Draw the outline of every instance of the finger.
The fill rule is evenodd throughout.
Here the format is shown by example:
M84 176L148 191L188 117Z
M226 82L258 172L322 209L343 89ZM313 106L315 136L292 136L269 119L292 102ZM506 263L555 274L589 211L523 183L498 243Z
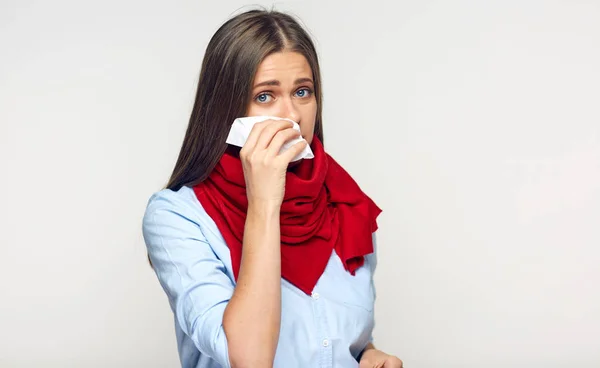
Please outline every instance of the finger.
M268 147L268 154L272 157L277 156L281 150L284 144L289 141L300 137L300 131L292 128L288 128L280 131L276 133Z
M282 120L281 121L275 120L270 120L260 132L256 145L254 147L257 149L266 149L270 144L275 135L280 131L286 129L293 127L293 125L291 122Z
M262 121L264 122L259 122L254 124L242 148L242 151L251 151L255 146L262 131L266 126L267 121Z
M244 144L243 151L248 151L254 149L264 129L278 120L269 119L254 124Z
M293 145L287 150L280 155L279 155L281 159L282 160L287 164L291 162L297 155L301 153L304 148L308 145L307 141L303 139L299 142L298 142Z

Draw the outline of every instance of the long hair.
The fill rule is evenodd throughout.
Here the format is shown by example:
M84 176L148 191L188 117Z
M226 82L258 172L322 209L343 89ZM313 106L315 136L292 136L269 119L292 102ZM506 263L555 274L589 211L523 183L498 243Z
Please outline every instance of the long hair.
M322 95L320 71L316 50L310 36L292 16L277 11L251 10L238 15L225 22L212 37L207 47L203 61L194 105L181 149L167 188L176 191L185 185L193 186L205 180L214 168L227 148L226 139L233 121L244 114L252 98L251 91L259 64L269 55L281 51L293 51L302 54L312 69L317 109L314 134L323 142L322 113Z

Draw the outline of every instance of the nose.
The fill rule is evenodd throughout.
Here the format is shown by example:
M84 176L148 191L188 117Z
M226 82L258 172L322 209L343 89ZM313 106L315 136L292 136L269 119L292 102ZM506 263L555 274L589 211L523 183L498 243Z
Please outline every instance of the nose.
M294 101L290 98L286 98L282 103L282 107L281 116L299 123L300 115L297 108L294 103Z

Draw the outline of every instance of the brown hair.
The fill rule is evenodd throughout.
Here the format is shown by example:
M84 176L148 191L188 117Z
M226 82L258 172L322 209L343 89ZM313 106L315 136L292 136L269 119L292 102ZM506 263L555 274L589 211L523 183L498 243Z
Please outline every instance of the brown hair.
M323 143L322 114L322 94L320 72L316 50L310 36L292 16L277 11L251 10L235 16L222 25L210 40L205 53L193 108L182 146L167 188L177 191L184 185L193 186L205 180L214 168L227 148L226 139L232 123L235 119L244 115L252 98L251 93L254 77L260 63L270 54L286 50L300 53L306 58L312 70L317 108L314 133Z

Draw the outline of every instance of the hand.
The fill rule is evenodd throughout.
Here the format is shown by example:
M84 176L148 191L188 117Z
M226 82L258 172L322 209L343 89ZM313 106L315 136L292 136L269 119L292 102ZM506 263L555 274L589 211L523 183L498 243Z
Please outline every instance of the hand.
M395 356L389 355L381 351L374 348L366 349L361 358L359 368L403 368L403 363L400 359Z
M291 122L283 120L267 120L254 125L240 153L246 184L246 188L249 206L256 203L280 206L284 198L286 170L291 160L305 148L307 142L303 140L297 143L281 154L278 154L285 142L300 137L300 132L294 129Z

